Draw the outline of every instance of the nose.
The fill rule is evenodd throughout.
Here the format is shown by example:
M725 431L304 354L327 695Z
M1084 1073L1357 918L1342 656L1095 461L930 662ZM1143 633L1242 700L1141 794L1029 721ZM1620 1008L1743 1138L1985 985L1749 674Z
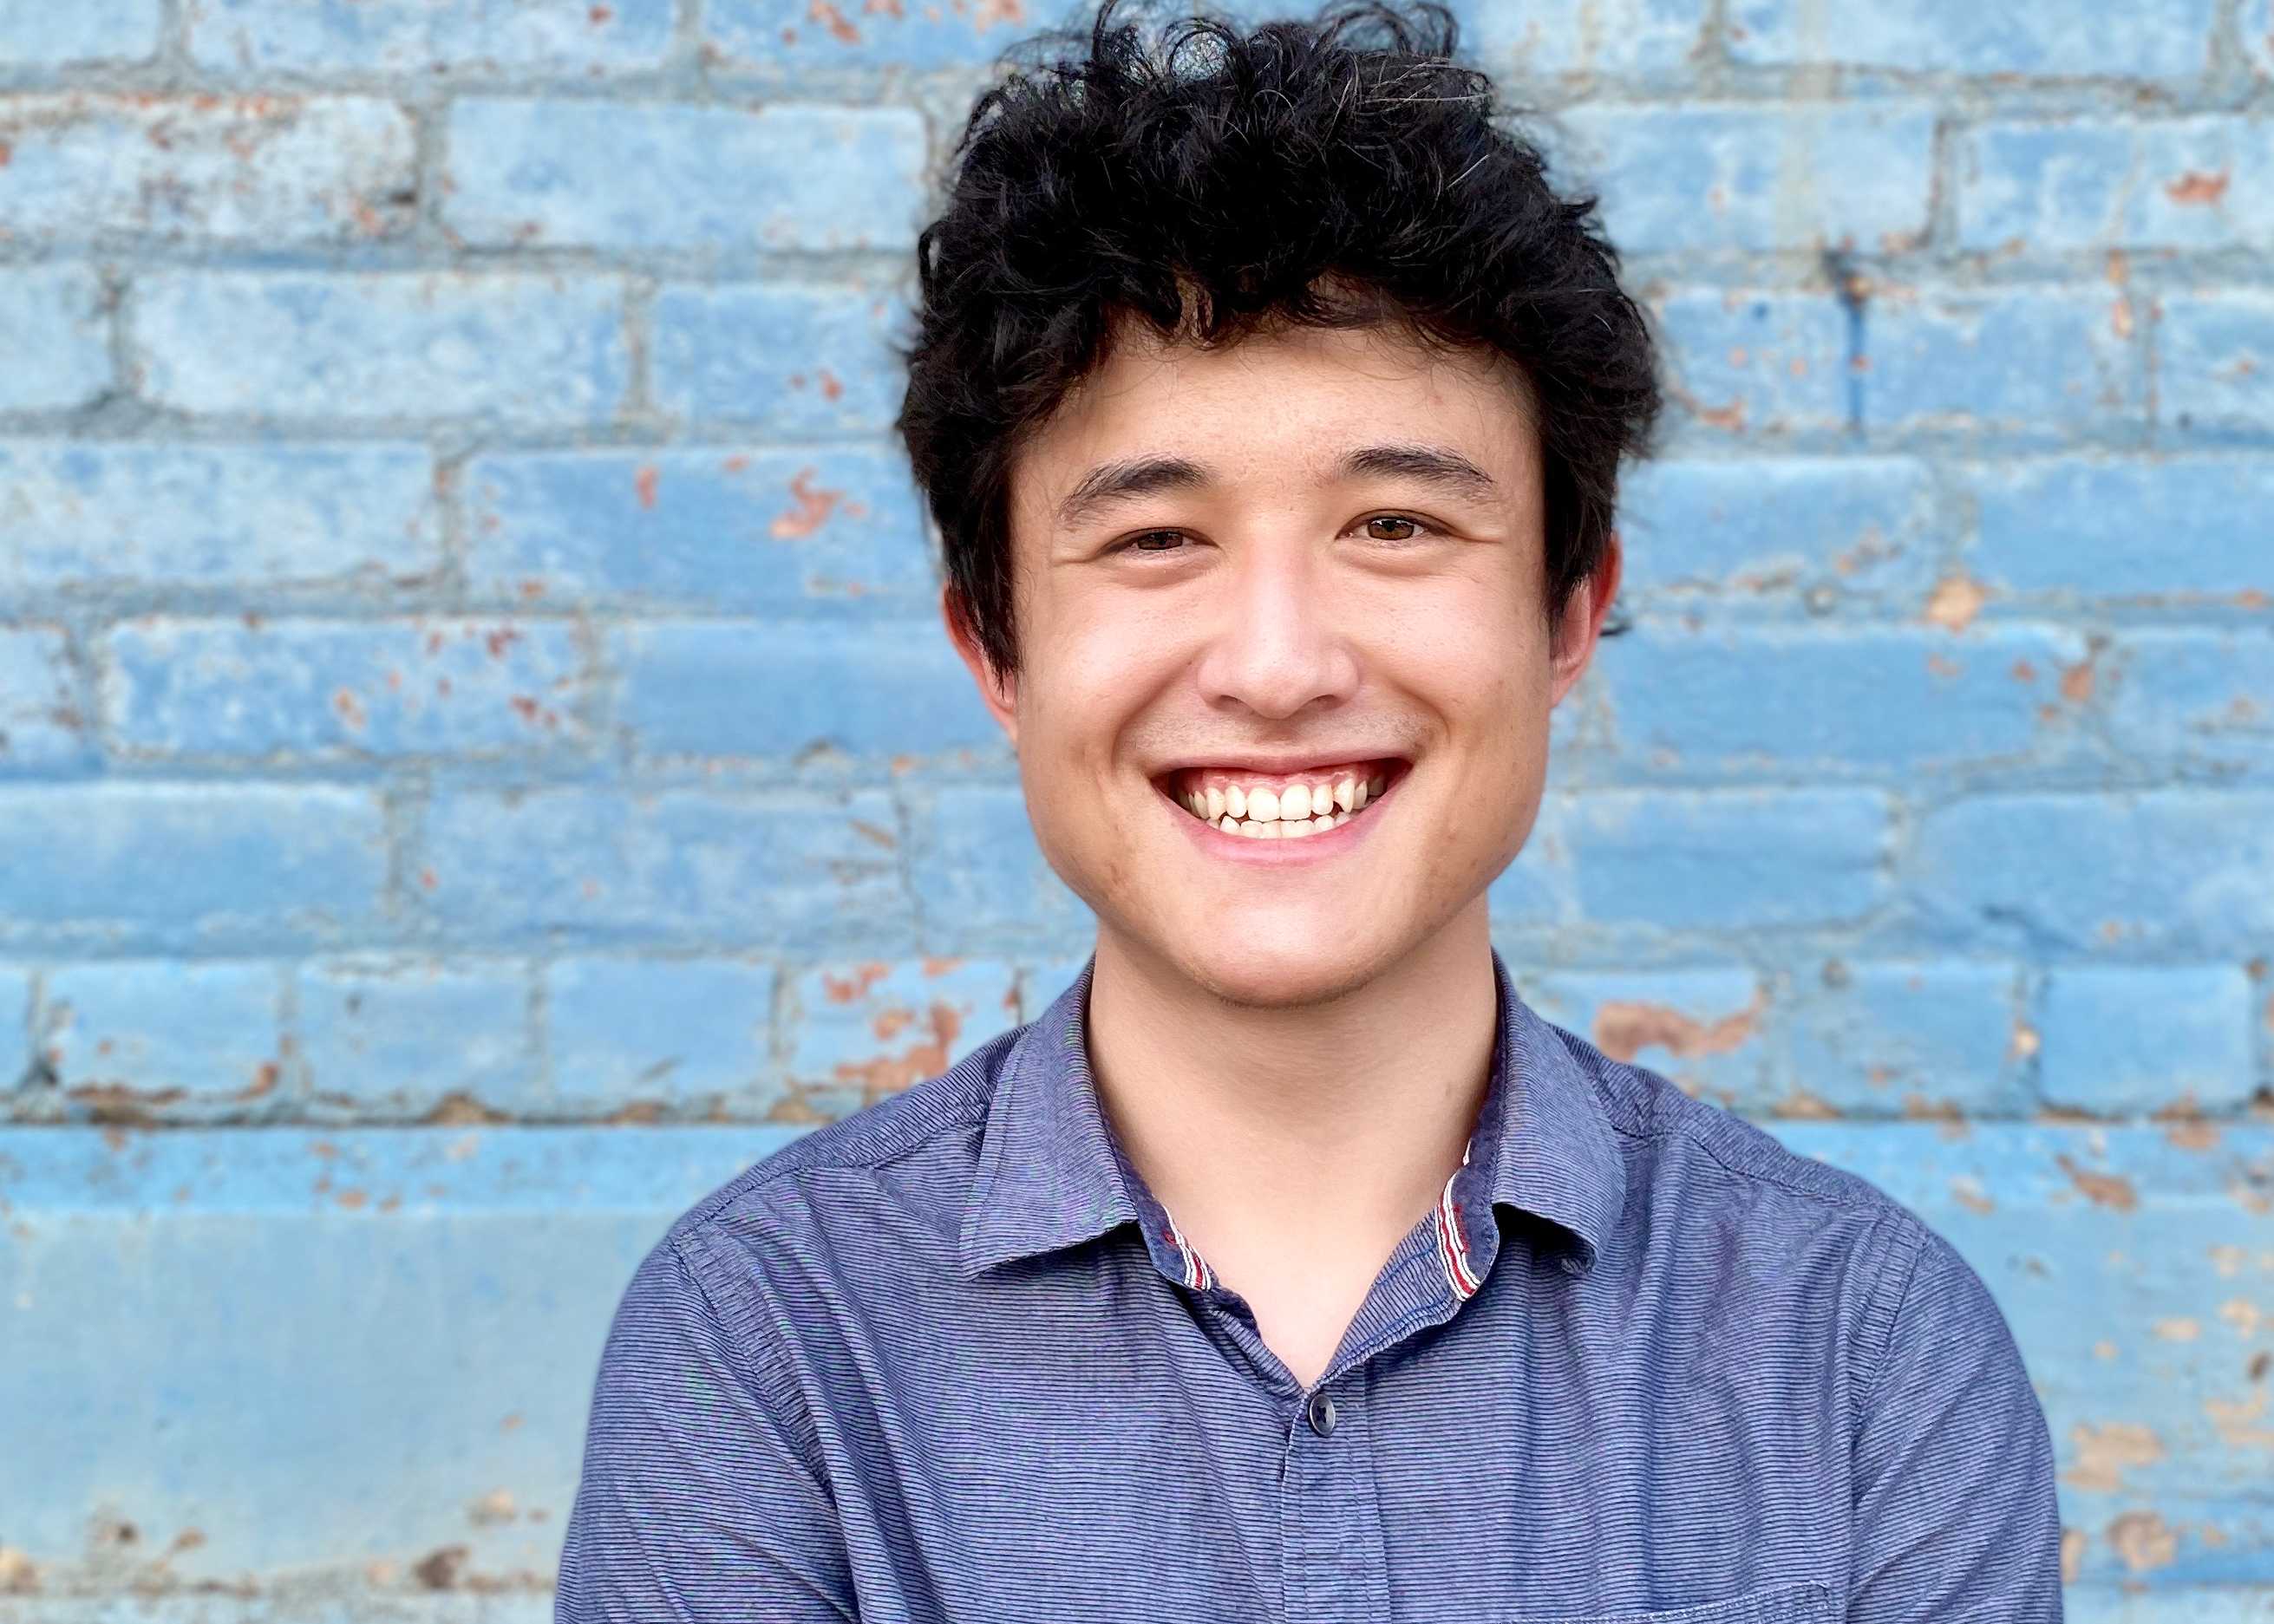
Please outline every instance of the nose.
M1350 698L1359 684L1359 664L1345 635L1323 563L1306 538L1284 538L1239 549L1232 568L1218 573L1222 596L1209 607L1213 630L1195 677L1211 709L1242 708L1270 721L1293 718L1309 709L1329 709Z

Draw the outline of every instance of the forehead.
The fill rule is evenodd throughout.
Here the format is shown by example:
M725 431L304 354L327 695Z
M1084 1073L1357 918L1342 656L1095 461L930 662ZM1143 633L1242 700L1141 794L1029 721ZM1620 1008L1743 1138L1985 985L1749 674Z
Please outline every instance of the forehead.
M1230 481L1291 477L1324 484L1347 476L1352 452L1388 442L1432 445L1464 456L1510 491L1532 485L1539 455L1532 394L1519 368L1495 352L1433 350L1389 328L1289 328L1258 334L1216 350L1169 341L1140 326L1119 333L1103 364L1072 390L1046 425L1029 439L1013 463L1013 503L1028 522L1048 528L1069 497L1104 464L1139 456L1182 459Z

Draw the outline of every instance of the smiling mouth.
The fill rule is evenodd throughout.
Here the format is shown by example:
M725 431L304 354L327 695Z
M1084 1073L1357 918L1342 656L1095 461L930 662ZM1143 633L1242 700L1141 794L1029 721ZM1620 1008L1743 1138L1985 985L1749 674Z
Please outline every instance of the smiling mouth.
M1361 760L1288 774L1259 773L1247 770L1203 767L1181 770L1158 782L1163 793L1186 813L1224 831L1259 839L1304 838L1329 831L1360 817L1403 776L1409 764L1397 757Z

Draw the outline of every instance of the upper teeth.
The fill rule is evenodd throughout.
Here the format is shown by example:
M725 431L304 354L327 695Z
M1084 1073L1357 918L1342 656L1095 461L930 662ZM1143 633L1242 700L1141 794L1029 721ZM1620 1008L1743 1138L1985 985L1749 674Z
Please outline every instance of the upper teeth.
M1315 780L1196 785L1183 791L1180 801L1191 813L1225 830L1255 838L1294 838L1330 830L1368 805L1385 787L1387 775L1347 773Z

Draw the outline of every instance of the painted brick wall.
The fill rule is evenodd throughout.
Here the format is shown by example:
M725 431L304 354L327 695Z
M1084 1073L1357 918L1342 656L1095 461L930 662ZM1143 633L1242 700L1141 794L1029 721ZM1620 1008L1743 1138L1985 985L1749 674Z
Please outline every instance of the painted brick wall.
M164 1619L543 1619L601 1333L623 1281L669 1217L759 1154L930 1073L1044 1003L1080 963L1086 916L1035 857L1009 761L934 624L918 509L888 431L899 386L881 339L904 310L929 180L996 50L1048 16L1013 4L630 0L0 0L0 1621L90 1620L131 1593ZM1593 178L1668 342L1677 409L1666 458L1635 477L1627 521L1633 620L1565 713L1540 831L1494 892L1499 938L1544 1011L1910 1202L1982 1270L2022 1342L2058 1442L2075 1620L2274 1618L2274 7L2266 0L1480 0L1466 14L1479 56L1551 110L1565 172Z

